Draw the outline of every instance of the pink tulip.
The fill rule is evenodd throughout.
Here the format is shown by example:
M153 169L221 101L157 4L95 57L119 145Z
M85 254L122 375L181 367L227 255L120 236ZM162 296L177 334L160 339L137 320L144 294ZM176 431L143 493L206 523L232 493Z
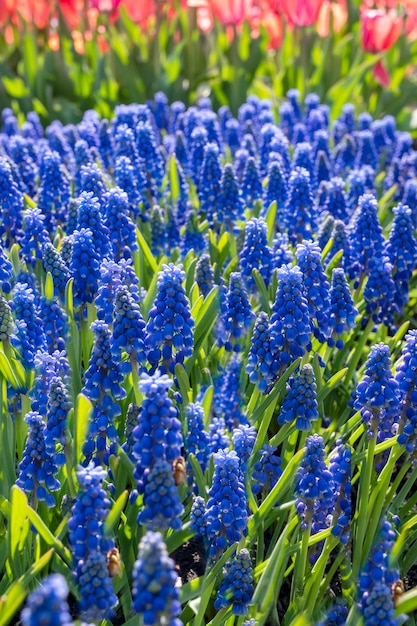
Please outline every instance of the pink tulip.
M377 53L387 50L392 47L399 37L401 33L403 25L403 19L393 10L386 11L382 9L372 10L366 9L361 12L361 18L362 46L365 51L373 53Z
M288 23L294 26L305 27L316 23L319 15L320 10L324 0L281 0L280 5L282 11Z
M324 0L319 13L317 24L317 31L320 37L328 37L330 30L330 23L332 22L333 32L338 33L347 21L348 17L347 0L341 0L338 2L332 2L329 0Z
M250 15L251 4L251 0L207 0L207 5L212 11L215 17L224 25L235 25L243 23Z

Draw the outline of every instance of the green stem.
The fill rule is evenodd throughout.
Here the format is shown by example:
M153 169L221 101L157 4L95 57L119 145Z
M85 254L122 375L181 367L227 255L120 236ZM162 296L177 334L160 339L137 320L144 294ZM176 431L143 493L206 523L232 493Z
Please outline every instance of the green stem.
M322 553L312 569L310 576L305 588L303 606L306 606L308 614L312 611L317 601L317 597L329 556L333 549L340 542L336 537L331 536L326 539Z
M385 507L390 505L390 501L386 501L388 486L391 479L393 470L396 462L404 452L404 448L393 448L389 458L379 477L373 496L370 500L368 510L368 526L366 534L366 540L364 546L364 555L365 559L371 547L380 522L381 516ZM374 494L377 494L376 499Z
M367 527L367 514L368 498L374 461L374 454L376 443L376 432L373 437L369 442L367 456L364 462L360 476L360 480L358 496L359 509L355 521L355 537L353 563L353 576L356 580L363 560L363 544Z
M363 349L375 323L370 319L367 324L360 336L360 338L356 346L354 354L353 354L349 363L348 370L345 377L344 384L347 389L355 371L358 363L360 359L363 355Z
M303 594L304 583L308 554L308 545L311 531L312 515L310 511L307 511L306 516L307 529L302 532L301 551L297 554L295 564L294 578L291 593L291 598L292 604L299 604L299 601ZM293 609L297 607L294 606Z

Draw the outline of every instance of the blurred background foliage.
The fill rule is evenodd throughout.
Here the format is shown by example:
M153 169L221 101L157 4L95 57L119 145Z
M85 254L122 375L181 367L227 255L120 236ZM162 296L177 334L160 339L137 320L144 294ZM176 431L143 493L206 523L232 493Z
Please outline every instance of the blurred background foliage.
M250 92L278 102L289 88L297 87L303 95L314 90L332 109L332 115L337 116L346 102L353 102L359 111L366 110L375 116L390 114L397 116L399 127L414 127L413 112L417 105L417 0L397 3L390 0L357 2L350 0L71 0L0 0L0 108L12 107L16 114L37 111L45 125L58 118L65 123L80 121L84 110L95 108L102 116L111 117L116 104L146 101L158 91L163 91L171 101L180 100L188 104L203 96L210 96L215 107L228 104L234 114Z

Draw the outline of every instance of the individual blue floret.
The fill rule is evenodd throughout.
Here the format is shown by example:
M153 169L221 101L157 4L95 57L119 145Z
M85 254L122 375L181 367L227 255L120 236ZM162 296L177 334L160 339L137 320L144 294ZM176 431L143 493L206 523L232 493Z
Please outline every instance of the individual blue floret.
M397 381L393 377L390 368L390 354L389 347L382 342L372 347L365 365L365 374L362 380L357 384L353 406L355 410L359 410L367 428L368 437L372 439L385 420L390 422L392 426L398 421L400 410L400 394Z
M316 383L313 370L311 364L305 364L301 369L298 375L295 376L290 383L288 392L282 404L278 419L278 424L291 423L296 420L295 427L299 430L310 431L312 427L312 422L319 418L316 391Z
M240 272L231 272L229 280L229 286L224 305L221 312L221 319L223 326L221 334L218 338L219 344L224 346L227 351L232 351L239 352L241 348L239 339L245 335L255 316L251 309L247 291L243 286Z
M252 492L256 495L262 493L270 493L282 474L282 470L281 466L282 462L280 457L276 454L277 450L277 447L264 444L259 452L260 454L260 459L255 463L252 478Z
M221 450L214 455L214 472L212 485L209 491L209 497L205 513L205 518L207 526L206 535L210 545L208 554L211 561L216 560L220 554L232 544L239 541L247 534L247 506L245 490L239 465L239 459L235 451Z
M333 493L333 478L324 460L324 445L323 438L315 434L308 437L306 441L306 451L296 476L296 482L294 490L296 497L296 509L301 521L301 528L304 532L308 529L313 517L318 515L326 502L332 499Z
M179 587L175 585L178 577L173 559L169 558L167 549L161 534L148 531L141 540L139 545L138 556L133 568L132 580L133 610L142 617L144 626L158 626L164 623L170 626L182 626L182 622L178 617L181 612L181 605L179 599Z
M67 583L64 577L60 574L51 574L41 582L41 584L33 591L28 596L25 607L22 611L21 616L22 626L28 626L61 626L72 625L73 621L69 609L67 598L69 591Z
M100 274L100 266L101 258L95 247L93 235L90 229L83 228L80 230L75 230L73 234L73 246L70 264L70 271L74 281L73 287L74 291L74 304L77 306L92 302L97 293Z
M143 507L139 513L137 518L138 524L146 526L147 530L162 531L169 529L178 530L182 527L182 522L180 518L184 510L179 497L178 490L174 481L172 464L162 458L157 458L150 469L145 470L144 477Z
M330 292L330 297L331 305L329 326L332 330L332 336L327 339L329 346L337 345L335 346L340 349L343 347L343 342L340 336L355 327L355 319L358 315L358 311L355 307L349 285L348 285L343 268L334 268L332 271L332 278Z
M166 372L173 371L175 364L184 362L184 358L192 354L194 339L193 333L194 321L191 316L190 306L184 289L182 285L185 275L181 266L170 265L164 265L158 276L158 290L154 304L149 313L145 334L145 342L148 349L148 358L153 370L160 365Z
M220 585L214 604L216 610L232 607L232 612L234 615L243 616L247 614L254 590L254 583L253 570L250 555L248 550L242 549L233 560L227 562L224 571L224 578Z
M311 339L312 325L309 315L309 307L303 283L303 276L297 265L293 267L288 264L281 267L278 271L278 288L275 301L272 308L272 314L270 322L271 347L273 351L274 359L278 361L281 366L285 366L294 359L304 355L305 351L311 350Z
M309 307L310 322L316 321L313 330L315 335L322 343L326 341L330 333L329 323L330 307L330 285L321 262L321 251L317 242L305 241L297 245L296 254L297 263L303 275L303 280L305 292Z
M41 415L36 412L29 412L25 417L25 421L28 426L28 434L22 459L19 465L18 474L16 485L28 494L30 494L30 502L35 509L37 500L45 503L49 507L55 507L55 500L51 492L54 492L60 489L60 482L56 477L58 470L53 458L46 449L45 438L45 426Z

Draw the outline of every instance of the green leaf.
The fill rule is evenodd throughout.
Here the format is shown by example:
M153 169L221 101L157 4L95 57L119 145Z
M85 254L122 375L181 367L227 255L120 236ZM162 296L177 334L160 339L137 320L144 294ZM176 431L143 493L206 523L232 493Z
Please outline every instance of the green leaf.
M192 397L192 393L190 387L188 375L185 369L182 364L178 363L175 366L175 372L183 401L185 406L187 405Z
M49 562L54 554L54 550L51 549L44 554L30 567L26 573L12 584L4 595L0 597L0 626L6 626L9 622L17 613L20 607L24 602L26 594L26 590L32 581L42 570Z
M7 93L13 98L22 98L29 95L29 91L25 85L23 80L17 76L13 78L8 77L4 76L2 78L3 84Z
M24 564L22 558L25 542L28 536L29 530L29 523L27 515L28 504L26 494L15 485L11 487L11 522L8 535L9 545L10 563L14 573L15 577L22 575Z
M104 534L108 535L115 530L114 529L119 522L123 510L125 506L128 499L128 491L124 490L120 495L116 501L113 505L106 519L104 526Z
M29 506L26 507L27 515L30 521L47 544L57 552L66 560L68 564L72 564L72 552L58 539L54 535L36 511Z
M179 181L178 173L175 155L172 155L170 159L169 168L170 191L172 200L175 204L177 202L180 196Z
M325 384L320 390L317 396L317 402L319 403L323 401L343 380L344 376L348 370L348 367L342 369L332 376Z
M398 617L402 614L408 614L412 613L417 610L417 587L414 588L406 592L400 596L397 600L395 613Z
M158 271L158 265L150 249L139 228L137 228L136 231L137 241L140 248L146 261L147 267L151 270L152 274Z
M89 424L93 408L89 399L81 393L77 396L73 423L74 427L73 437L74 447L73 456L75 465L81 464L82 448L85 441L86 441Z

